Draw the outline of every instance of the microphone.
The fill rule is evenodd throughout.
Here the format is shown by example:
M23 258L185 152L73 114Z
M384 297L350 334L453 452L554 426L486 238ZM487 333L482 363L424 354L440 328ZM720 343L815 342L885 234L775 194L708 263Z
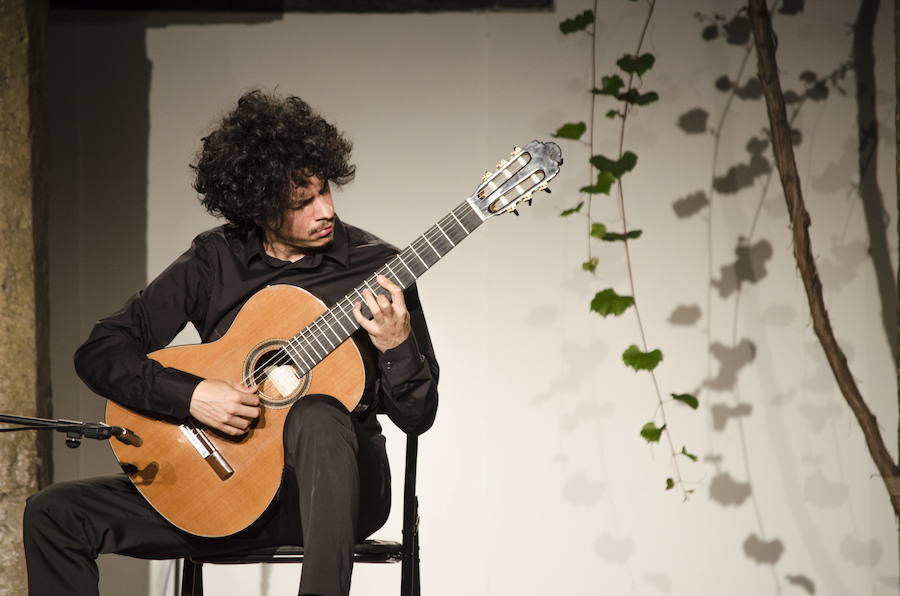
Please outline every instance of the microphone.
M138 447L142 445L142 439L130 429L119 426L113 426L100 422L85 422L66 420L60 420L59 431L68 433L67 444L71 447L78 447L79 437L101 440L109 439L113 437L123 443Z
M118 440L123 443L137 447L142 446L142 439L136 434L128 428L116 426L111 426L109 427L112 431L112 435Z

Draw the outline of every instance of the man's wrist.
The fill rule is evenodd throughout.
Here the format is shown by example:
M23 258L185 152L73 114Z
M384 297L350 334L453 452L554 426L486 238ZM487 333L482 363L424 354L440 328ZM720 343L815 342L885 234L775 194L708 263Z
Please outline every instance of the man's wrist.
M400 344L381 353L378 360L378 364L383 374L390 379L402 380L412 375L419 367L423 358L419 350L414 334L410 333Z
M165 396L156 412L166 414L178 419L187 418L190 414L190 405L195 389L204 379L195 375L173 368L165 368L158 373L155 382L155 392L160 396Z

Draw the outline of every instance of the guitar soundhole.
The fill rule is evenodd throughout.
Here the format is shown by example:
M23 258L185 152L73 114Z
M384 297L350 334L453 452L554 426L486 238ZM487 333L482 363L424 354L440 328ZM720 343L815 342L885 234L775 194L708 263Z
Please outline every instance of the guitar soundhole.
M262 403L268 407L279 408L288 407L307 391L309 386L311 373L303 375L294 362L283 349L285 342L281 340L269 340L256 347L249 356L245 364L244 378L252 378L259 389L258 394Z

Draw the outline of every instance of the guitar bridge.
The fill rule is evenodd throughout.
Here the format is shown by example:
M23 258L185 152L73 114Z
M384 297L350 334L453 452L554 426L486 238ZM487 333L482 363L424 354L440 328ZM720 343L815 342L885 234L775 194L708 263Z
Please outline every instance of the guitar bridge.
M220 479L224 481L233 475L234 471L215 446L209 439L203 431L187 424L180 424L179 429L198 453L210 466L215 472Z

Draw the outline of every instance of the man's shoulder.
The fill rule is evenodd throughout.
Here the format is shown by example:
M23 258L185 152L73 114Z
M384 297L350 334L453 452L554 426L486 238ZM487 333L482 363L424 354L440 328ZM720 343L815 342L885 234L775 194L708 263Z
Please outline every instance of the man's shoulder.
M346 231L348 240L348 245L351 252L363 250L379 251L392 256L398 253L400 249L368 231L348 223L342 221Z
M224 251L242 254L244 251L248 241L248 235L229 224L223 224L199 233L194 239L192 245L196 251L200 251L208 255L213 253L220 254Z

